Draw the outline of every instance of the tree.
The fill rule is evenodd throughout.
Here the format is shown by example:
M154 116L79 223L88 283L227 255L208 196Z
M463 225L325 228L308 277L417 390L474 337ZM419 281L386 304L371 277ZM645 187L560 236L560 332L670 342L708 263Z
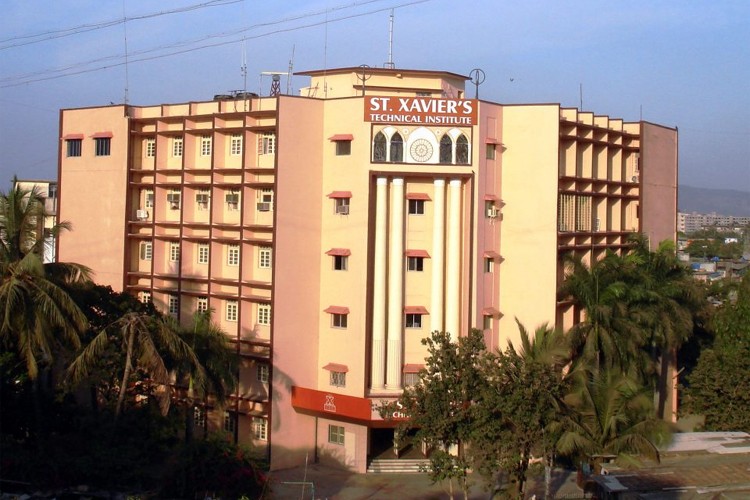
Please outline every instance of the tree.
M701 351L696 369L688 376L688 385L685 390L684 411L705 415L705 429L715 431L741 431L750 432L750 380L747 375L750 371L750 274L746 274L737 292L736 303L726 302L716 314L712 325L715 332L714 347Z

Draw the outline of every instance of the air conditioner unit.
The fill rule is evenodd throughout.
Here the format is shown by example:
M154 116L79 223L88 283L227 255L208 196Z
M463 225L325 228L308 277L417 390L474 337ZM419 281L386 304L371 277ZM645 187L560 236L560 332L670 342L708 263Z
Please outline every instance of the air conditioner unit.
M633 177L632 175L631 181L634 183L638 183L639 181L639 177L638 175L634 175Z
M348 215L349 213L349 206L347 205L341 205L336 207L336 213L339 214L344 215Z
M168 194L167 195L167 201L170 205L171 209L175 210L180 208L180 194L178 193L170 193Z
M261 212L266 212L270 211L271 205L271 203L267 202L260 202L258 203L257 204L257 210Z
M595 218L594 223L594 232L599 232L600 230L600 218Z
M488 207L486 213L487 217L491 218L495 218L498 216L499 210L497 207Z
M139 209L136 214L138 220L144 220L148 219L149 215L148 211Z

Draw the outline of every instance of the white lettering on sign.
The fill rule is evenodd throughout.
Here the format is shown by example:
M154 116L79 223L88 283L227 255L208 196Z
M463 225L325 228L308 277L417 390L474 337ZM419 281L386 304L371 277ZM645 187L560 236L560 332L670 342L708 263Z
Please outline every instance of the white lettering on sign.
M475 125L477 120L477 101L470 99L459 99L412 97L393 97L365 96L365 121L380 123L402 123L447 125L468 126Z

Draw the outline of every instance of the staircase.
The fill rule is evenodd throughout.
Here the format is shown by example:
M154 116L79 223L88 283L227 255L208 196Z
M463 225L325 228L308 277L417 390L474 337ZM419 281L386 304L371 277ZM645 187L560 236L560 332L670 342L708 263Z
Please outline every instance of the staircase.
M420 467L424 468L429 464L429 460L425 459L374 459L368 464L367 473L382 474L394 474L417 473L421 473L424 471L420 469Z

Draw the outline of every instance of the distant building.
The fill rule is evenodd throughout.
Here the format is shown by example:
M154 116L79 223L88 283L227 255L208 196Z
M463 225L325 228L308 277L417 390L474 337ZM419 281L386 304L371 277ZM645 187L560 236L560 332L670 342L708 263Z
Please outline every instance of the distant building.
M564 275L563 254L572 253L589 262L627 247L631 233L645 233L653 245L676 234L677 130L645 122L632 123L554 104L506 105L467 98L464 76L450 72L391 69L340 68L299 73L312 79L302 96L219 96L212 101L146 106L114 106L61 110L60 215L76 227L59 241L60 258L92 267L97 281L134 294L185 321L196 310L211 308L243 358L239 388L224 414L208 405L201 417L209 428L223 428L240 441L268 447L273 469L302 464L307 458L333 462L363 473L374 456L393 447L395 422L384 420L376 408L382 401L394 401L415 380L427 354L421 342L433 330L445 330L457 337L480 328L491 350L518 340L517 318L531 329L545 322L567 328L581 317L581 310L557 300L556 290Z
M39 234L46 234L43 257L45 263L55 262L56 254L56 241L54 236L50 234L48 230L52 228L57 222L57 194L58 184L56 181L42 180L27 180L17 179L13 187L15 189L17 185L20 189L28 190L37 189L39 193L44 199L44 205L46 216L39 229Z
M710 229L716 229L722 231L737 231L750 226L750 217L744 216L733 216L719 215L714 212L707 214L701 214L696 212L688 213L679 212L677 226L679 231L686 234L690 234L698 231Z

